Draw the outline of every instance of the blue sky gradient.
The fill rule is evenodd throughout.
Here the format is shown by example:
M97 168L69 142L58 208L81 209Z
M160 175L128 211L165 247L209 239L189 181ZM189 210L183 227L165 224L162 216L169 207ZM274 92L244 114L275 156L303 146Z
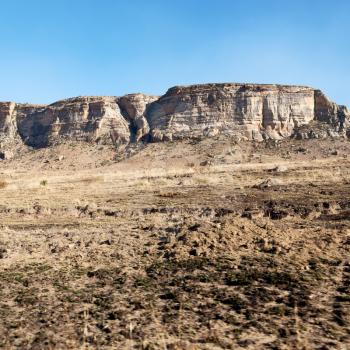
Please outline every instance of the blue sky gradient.
M50 103L63 98L82 95L121 95L133 92L142 92L152 94L162 94L173 85L213 82L245 82L299 84L321 88L327 95L338 103L350 106L350 0L215 0L132 0L128 1L108 0L0 0L0 101L10 101L40 103Z

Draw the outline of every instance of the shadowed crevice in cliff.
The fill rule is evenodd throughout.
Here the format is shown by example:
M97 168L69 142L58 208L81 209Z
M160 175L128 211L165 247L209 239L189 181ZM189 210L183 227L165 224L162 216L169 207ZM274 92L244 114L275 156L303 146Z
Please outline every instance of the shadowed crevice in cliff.
M155 96L149 96L142 94L129 94L117 99L118 106L122 115L129 124L130 136L129 142L133 143L141 141L148 141L149 137L150 127L146 117L148 107L159 98Z
M25 144L32 147L37 148L47 147L49 144L49 135L52 129L52 126L55 120L51 114L51 116L45 115L45 111L39 111L32 114L34 115L30 114L20 122L18 124L18 132L20 136Z

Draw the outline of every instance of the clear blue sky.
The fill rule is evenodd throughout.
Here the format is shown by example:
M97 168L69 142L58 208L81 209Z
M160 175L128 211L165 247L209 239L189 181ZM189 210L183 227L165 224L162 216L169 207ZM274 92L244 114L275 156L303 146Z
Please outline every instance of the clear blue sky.
M153 94L163 94L172 85L212 82L246 82L300 84L322 88L335 102L350 105L350 1L345 0L142 0L0 0L0 101L11 100L22 102L48 103L62 98L80 95L120 95L133 92L143 92Z

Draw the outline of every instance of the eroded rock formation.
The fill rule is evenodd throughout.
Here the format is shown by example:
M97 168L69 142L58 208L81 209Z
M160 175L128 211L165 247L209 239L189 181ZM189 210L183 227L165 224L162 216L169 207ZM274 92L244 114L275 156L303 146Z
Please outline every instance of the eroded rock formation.
M132 94L121 97L80 97L64 100L48 105L32 105L9 102L0 103L0 148L15 142L22 142L33 147L44 147L64 139L108 143L112 143L118 146L124 146L131 142L146 141L162 141L225 134L248 140L280 139L294 135L305 137L316 136L312 130L300 131L315 123L326 125L324 136L342 136L349 135L350 114L347 109L332 102L320 91L308 87L298 86L243 84L205 84L183 87L172 87L164 96L158 97L139 94Z
M112 142L118 145L123 144L128 142L130 137L128 124L122 115L119 108L115 97L79 97L58 102L42 108L31 110L18 124L18 131L22 138L27 144L40 147L48 145L60 139L65 138L74 140L91 141Z
M130 94L122 97L118 99L118 104L125 118L130 124L132 132L131 133L131 137L133 137L136 142L140 140L149 134L150 130L148 122L146 116L147 109L150 104L159 98L155 96L149 96L142 94Z
M5 139L6 138L14 138L17 132L17 125L15 115L15 110L16 104L11 102L8 102L4 103L0 103L0 137Z
M315 118L314 90L306 87L271 85L237 84L210 84L185 87L175 87L171 89L152 106L148 115L152 138L156 140L185 138L222 133L259 141L265 138L279 139L291 135L295 127L308 123Z

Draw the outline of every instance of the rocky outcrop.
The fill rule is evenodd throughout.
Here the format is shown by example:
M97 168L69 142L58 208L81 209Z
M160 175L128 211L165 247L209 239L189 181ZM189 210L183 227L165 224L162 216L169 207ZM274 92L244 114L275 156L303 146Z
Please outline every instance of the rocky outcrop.
M40 147L48 145L62 139L67 139L85 141L110 142L119 145L127 143L130 138L129 127L128 123L122 115L119 108L115 97L79 97L71 99L60 101L45 107L32 110L22 119L18 122L18 131L25 143L33 146Z
M315 133L314 125L323 125L323 134L330 136L342 136L349 135L350 115L347 109L332 102L320 91L308 87L298 86L243 84L204 84L184 87L174 87L161 97L149 96L142 94L132 94L121 97L80 97L64 100L48 105L33 105L8 102L0 103L0 149L13 143L20 142L35 147L44 147L63 140L72 140L105 143L111 143L120 148L132 142L147 141L162 141L189 138L207 137L223 134L247 140L280 139L296 135L301 138L312 137Z
M293 136L298 139L322 138L333 137L331 138L344 137L350 137L350 114L348 110L345 106L339 105L331 101L319 90L315 90L314 94L315 96L315 118L309 123L295 129L293 133Z
M150 127L146 118L147 109L150 104L159 98L155 96L149 96L142 94L130 94L122 97L118 99L118 104L124 117L129 122L132 129L131 135L134 137L133 141L139 141L143 138L147 137L150 131Z
M151 130L151 136L154 141L167 140L218 134L223 133L250 140L279 139L290 136L301 126L308 124L315 119L325 122L336 123L339 119L341 108L329 101L324 95L320 96L318 91L311 88L299 86L265 85L247 84L209 84L184 87L175 87L171 89L162 97L152 105L147 116Z
M16 136L17 132L17 124L15 114L15 110L16 104L11 102L6 102L4 103L0 103L0 138L3 139L12 139Z
M319 90L315 90L315 120L319 121L324 122L333 126L336 130L340 132L349 127L350 125L349 112L345 106L339 105L331 101Z
M138 141L149 133L149 127L144 115L148 104L157 98L140 94L125 96L121 98L115 97L80 97L64 100L48 105L29 105L10 103L0 103L0 137L4 137L8 142L18 136L25 144L35 147L43 147L67 139L72 140L105 143L111 143L117 146L125 145L131 142Z

